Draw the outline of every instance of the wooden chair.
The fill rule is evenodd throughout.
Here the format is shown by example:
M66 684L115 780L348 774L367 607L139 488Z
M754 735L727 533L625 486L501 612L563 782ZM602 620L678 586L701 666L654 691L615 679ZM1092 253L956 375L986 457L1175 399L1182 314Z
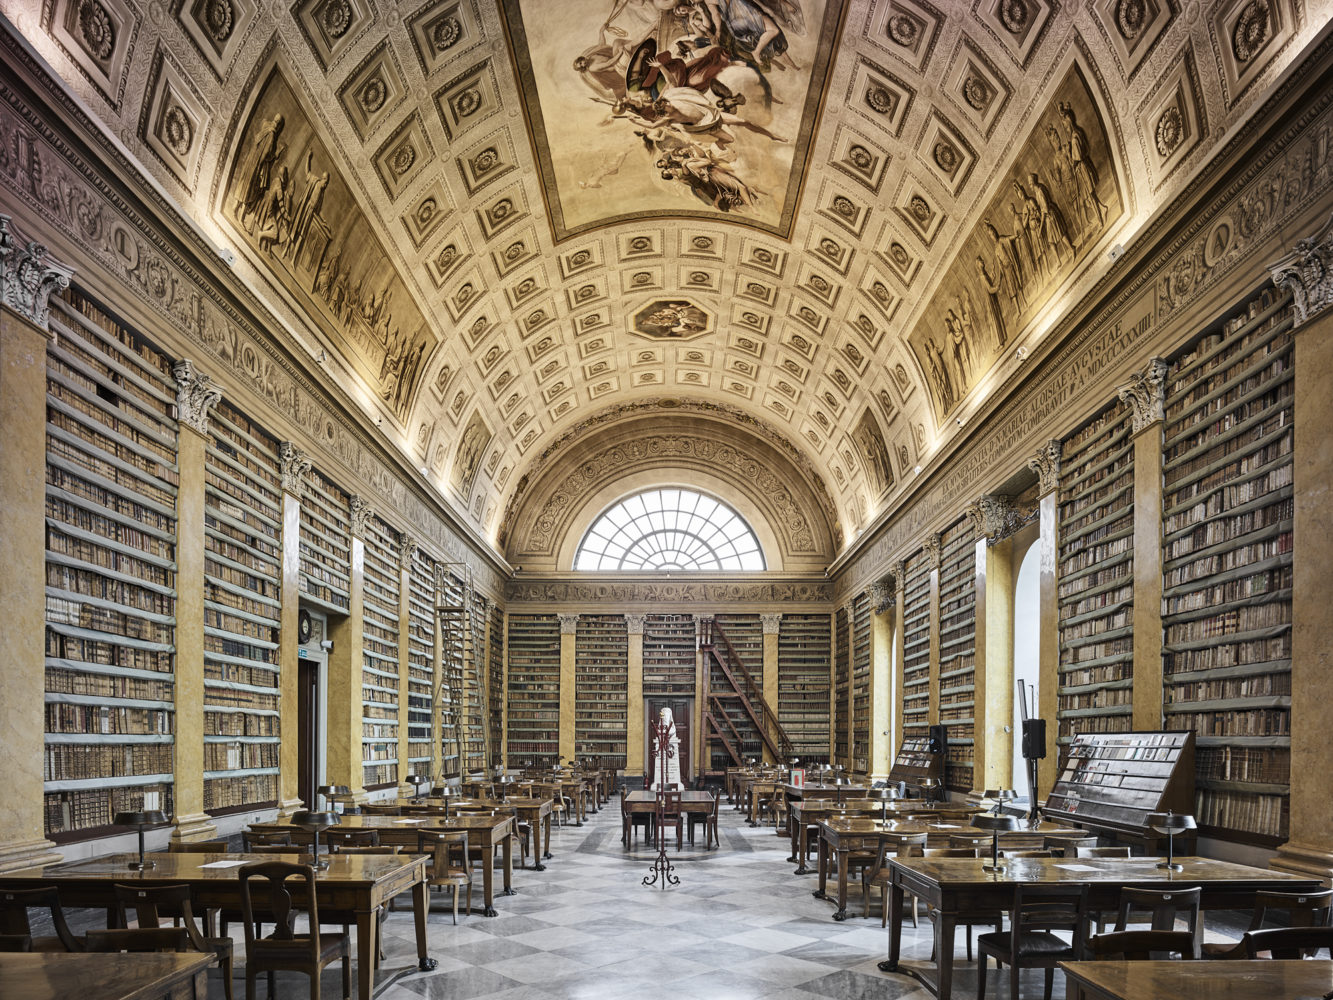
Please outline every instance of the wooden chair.
M1273 911L1286 911L1286 927L1310 927L1329 926L1333 904L1333 889L1310 893L1256 892L1255 904L1248 931L1263 930ZM1206 959L1240 959L1246 957L1244 942L1205 942L1202 946L1202 957Z
M331 853L339 852L347 847L374 847L379 846L380 842L379 832L374 829L355 829L342 830L333 828L324 831L324 838Z
M268 973L268 997L274 997L274 971L295 971L309 975L311 1000L320 999L320 973L326 967L341 958L344 1000L350 1000L351 989L349 935L345 929L339 933L321 933L315 872L312 866L273 861L251 863L241 867L238 872L246 947L246 1000L255 999L255 979L259 972ZM260 938L254 929L261 913L264 919L277 924L272 935ZM297 902L308 915L309 927L305 934L296 934Z
M16 953L31 952L33 943L31 935L25 934L0 934L0 953Z
M89 952L104 953L129 952L136 953L161 952L186 952L192 950L190 937L185 927L167 927L98 929L89 930L85 937L85 950Z
M428 888L451 888L453 921L456 926L457 920L459 890L465 885L467 889L466 915L471 915L472 877L469 856L469 842L467 832L418 831L418 852L430 856L426 879Z
M978 926L989 926L998 931L1003 928L1003 912L996 911L970 911L961 913L957 916L956 923L964 928L966 948L966 956L969 961L973 959L973 929ZM966 847L927 848L922 849L923 856L938 858L975 858L983 856L989 856L989 852L980 848ZM913 925L917 925L919 901L918 897L913 896ZM933 907L931 913L933 919Z
M173 841L168 844L168 853L230 853L230 842L224 838L219 839L179 842Z
M949 847L966 848L985 848L988 852L992 845L993 837L991 833L964 834L951 834L948 838Z
M139 929L183 930L188 936L188 948L203 953L216 955L221 972L226 1000L232 1000L233 993L232 982L233 942L230 937L209 937L200 931L193 913L190 888L186 885L146 886L118 883L114 886L122 924L128 925L131 912ZM89 950L92 950L92 931L89 935ZM164 923L164 919L172 921L171 925ZM141 950L133 948L116 950Z
M696 826L702 824L704 828L706 849L715 844L720 845L718 830L719 796L715 793L710 807L707 813L689 812L687 816L689 840L692 845L694 841L694 831Z
M395 804L388 804L366 803L361 806L361 811L364 815L387 816L398 816L402 814L402 807Z
M1043 838L1042 847L1053 851L1058 856L1069 858L1075 857L1075 849L1080 847L1089 848L1097 846L1098 840L1097 836L1074 837L1065 837L1054 835L1045 835Z
M1165 890L1153 890L1130 887L1122 887L1115 929L1116 933L1126 931L1130 922L1143 922L1142 915L1135 921L1135 914L1147 914L1151 930L1174 930L1177 918L1183 917L1188 932L1193 936L1198 925L1201 895L1201 888L1197 887ZM1191 947L1189 958L1199 958L1199 949L1197 942Z
M649 812L628 812L627 798L629 790L623 786L620 791L622 818L622 843L627 847L631 847L633 842L637 837L637 829L642 827L646 844L652 835L653 813Z
M924 848L927 837L926 833L901 835L896 843L890 842L884 843L874 864L862 870L863 917L869 918L870 912L870 898L872 888L879 887L882 913L881 927L887 926L887 918L891 869L888 862L891 857L905 856L905 852L913 848Z
M1049 849L1001 849L999 853L1002 857L1011 859L1020 858L1050 858L1054 856L1053 851Z
M1192 932L1169 930L1132 930L1093 935L1087 941L1090 958L1097 960L1143 961L1160 958L1164 955L1191 958L1194 946L1194 936Z
M1071 886L1018 883L1015 888L1010 930L983 934L978 937L978 1000L985 997L987 956L1010 967L1010 996L1018 999L1020 970L1024 968L1042 968L1045 972L1044 1000L1051 1000L1054 969L1059 962L1081 960L1084 954L1088 889L1086 885ZM1058 929L1070 935L1069 941L1055 934Z
M252 853L256 847L279 845L286 846L290 848L294 846L290 830L270 829L266 830L252 827L242 831L243 845L243 853Z
M0 889L0 934L29 939L25 950L40 952L77 952L83 950L83 943L70 931L63 912L57 887L50 885L26 889ZM45 910L49 913L55 932L55 936L34 936L29 914L34 910Z
M1333 957L1333 926L1273 928L1246 932L1241 940L1247 959L1256 959L1267 953L1272 959L1302 959L1321 949L1328 949Z
M676 845L679 852L682 842L682 813L680 807L681 792L676 789L662 791L658 814L661 820L657 830L658 846L661 846L660 838L664 836L666 826L674 823L676 834Z

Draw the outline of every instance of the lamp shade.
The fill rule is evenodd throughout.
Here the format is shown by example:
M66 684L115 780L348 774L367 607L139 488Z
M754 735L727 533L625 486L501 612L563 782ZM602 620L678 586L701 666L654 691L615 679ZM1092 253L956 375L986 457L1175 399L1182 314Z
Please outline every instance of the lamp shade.
M113 819L113 825L139 829L143 829L168 823L166 815L160 810L140 810L138 811L125 811L117 812Z
M972 826L988 831L997 832L1016 830L1018 826L1018 817L1004 813L982 812L972 816L970 822Z
M1167 835L1177 835L1197 828L1195 818L1188 814L1179 814L1169 811L1148 814L1146 818L1147 825L1157 832Z
M340 815L336 812L331 810L319 811L301 810L294 813L291 818L292 824L310 832L319 832L335 825L340 825L341 821Z

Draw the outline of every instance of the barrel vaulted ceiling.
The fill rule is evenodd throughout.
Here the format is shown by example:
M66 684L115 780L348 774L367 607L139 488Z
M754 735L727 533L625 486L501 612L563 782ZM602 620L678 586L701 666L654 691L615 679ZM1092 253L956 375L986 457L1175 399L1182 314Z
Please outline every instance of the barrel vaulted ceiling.
M851 542L1042 343L1043 336L1245 117L1333 13L1333 0L692 0L295 0L0 0L0 10L274 310L313 365L347 388L443 496L489 538L511 542L505 512L540 509L547 499L530 495L588 435L624 420L669 437L679 420L735 426L718 440L780 442L784 469L814 501L834 547Z

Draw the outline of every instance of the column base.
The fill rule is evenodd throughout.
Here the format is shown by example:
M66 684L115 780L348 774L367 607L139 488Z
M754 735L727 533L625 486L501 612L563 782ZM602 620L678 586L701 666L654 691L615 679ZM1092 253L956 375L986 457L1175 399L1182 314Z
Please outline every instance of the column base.
M1269 868L1301 875L1311 876L1322 880L1327 884L1333 883L1333 852L1326 848L1298 844L1290 841L1278 848L1277 857L1270 861Z
M278 816L278 821L283 822L288 821L295 812L309 808L301 798L290 798L281 801L279 805Z
M0 873L11 872L21 869L59 863L64 857L54 849L55 845L50 841L42 839L31 841L4 843L0 845Z
M172 842L179 843L201 840L213 839L217 834L217 829L211 817L204 813L177 817L177 825L171 836Z

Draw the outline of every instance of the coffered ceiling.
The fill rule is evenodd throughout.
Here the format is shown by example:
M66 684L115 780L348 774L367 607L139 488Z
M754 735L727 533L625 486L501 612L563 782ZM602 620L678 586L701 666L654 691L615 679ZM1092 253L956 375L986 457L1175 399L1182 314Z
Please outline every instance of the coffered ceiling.
M440 0L400 5L384 0L44 0L0 0L0 10L270 305L315 368L346 387L452 505L492 539L510 539L505 513L545 504L529 495L592 429L649 419L656 434L701 417L783 453L782 470L821 513L834 549L855 537L1010 376L1046 348L1043 338L1162 204L1179 192L1333 14L1333 0L845 0Z

